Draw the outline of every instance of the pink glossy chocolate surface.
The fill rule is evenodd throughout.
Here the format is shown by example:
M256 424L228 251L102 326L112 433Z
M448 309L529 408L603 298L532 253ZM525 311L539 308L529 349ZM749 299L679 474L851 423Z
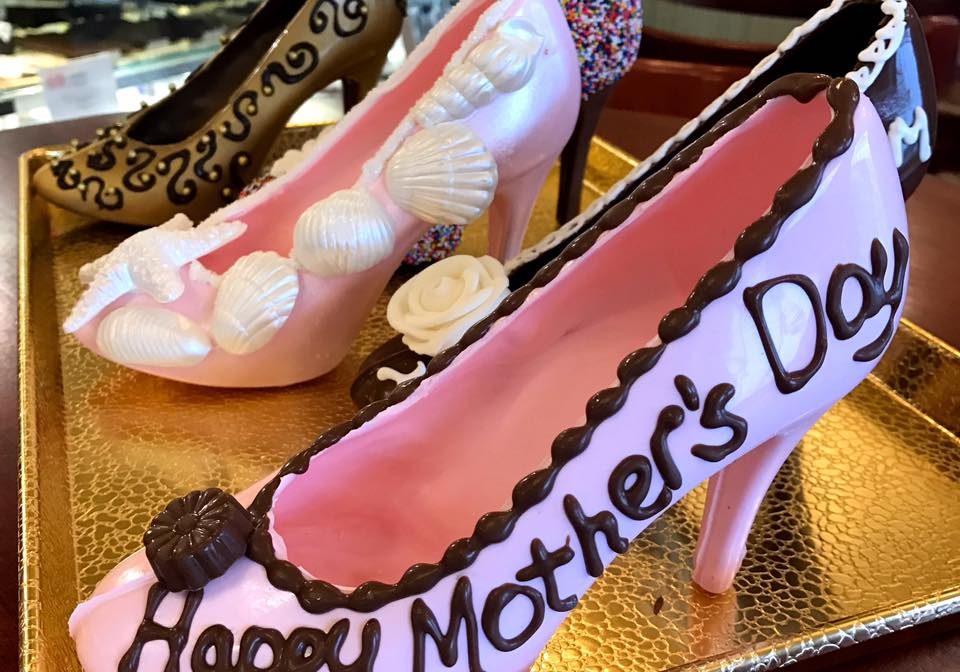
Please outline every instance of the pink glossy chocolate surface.
M424 93L434 84L456 51L474 29L481 14L498 3L488 0L475 0L460 3L390 79L376 89L321 140L314 152L293 171L249 196L213 214L208 221L242 221L249 227L241 237L199 260L206 268L222 274L239 258L254 251L271 250L283 256L290 255L296 221L307 208L338 190L349 188L360 180L362 165L371 160ZM502 0L503 20L519 17L531 23L545 40L532 77L520 90L499 96L461 121L474 131L497 162L500 185L493 203L491 251L504 259L518 252L529 213L547 172L572 132L578 112L580 85L577 57L562 10L554 0ZM234 355L216 347L198 364L186 367L133 366L144 372L186 382L225 387L281 386L315 378L338 365L402 257L430 226L399 208L387 193L382 176L374 182L370 190L392 218L395 240L392 253L369 270L333 277L320 277L300 268L300 290L292 313L278 333L264 347L250 354ZM176 301L160 304L142 293L131 293L118 300L75 333L82 344L101 355L96 343L98 325L110 312L123 305L160 306L186 316L201 325L210 324L216 288L190 279L185 266L182 270L186 291Z
M278 556L297 564L306 574L346 587L370 580L395 581L414 562L435 562L453 540L470 535L480 514L509 508L512 488L527 473L550 464L550 447L559 431L585 423L584 405L594 392L617 385L617 366L626 354L655 341L660 317L683 303L701 274L728 256L739 233L768 210L778 188L809 161L810 147L832 117L822 93L806 105L785 97L775 99L704 152L702 158L600 240L438 374L425 379L414 393L313 458L305 475L284 477L273 502L272 532ZM573 494L588 514L612 510L623 538L634 538L656 517L636 521L614 510L608 486L610 475L627 455L651 456L650 437L664 407L680 403L674 378L688 375L704 398L712 387L726 383L736 388L726 408L750 423L744 444L718 463L694 458L690 446L725 442L731 431L701 426L703 410L690 410L669 437L670 451L683 480L672 501L741 458L756 461L756 470L774 470L783 450L777 442L795 441L814 419L863 379L877 360L854 361L854 353L879 336L891 315L884 307L848 339L840 340L827 322L824 362L804 386L788 395L778 390L755 323L745 306L744 289L787 274L806 276L824 302L837 265L852 263L871 270L870 247L877 239L890 259L883 287L891 286L894 231L907 235L902 196L883 127L868 99L862 98L853 116L852 146L828 164L815 195L786 221L772 247L745 262L735 288L706 306L695 329L668 345L654 367L634 381L620 409L596 427L588 447L560 470L547 497L518 518L510 537L479 552L474 562L419 596L397 599L368 614L338 608L319 616L304 612L293 594L272 587L262 566L244 558L206 588L179 669L190 670L190 655L200 633L216 623L229 628L237 638L252 625L275 628L285 635L302 626L327 630L341 618L350 622L342 660L354 660L364 624L376 618L382 631L375 671L412 670L414 640L410 615L414 598L423 599L446 632L454 583L468 576L478 615L493 589L516 580L516 570L530 563L531 541L540 538L549 550L562 547L573 533L561 501ZM102 585L93 601L79 607L70 625L87 672L114 671L142 616L150 574L136 575L143 559L132 559ZM762 303L765 322L784 367L792 372L811 362L818 333L811 300L795 285L780 284L769 291ZM485 671L515 672L529 668L566 612L547 609L541 625L517 649L497 650L481 632L477 649ZM575 538L575 558L555 571L561 596L582 594L592 582ZM518 599L500 613L499 627L511 636L531 622L530 602ZM740 545L717 539L718 548L700 550L700 558L715 558L724 584ZM142 670L160 670L166 652L161 644L144 650ZM851 319L863 302L859 291L843 292L844 315ZM428 638L423 669L448 670ZM172 623L183 608L182 594L164 602L164 622ZM711 528L738 528L742 521L721 514L708 516ZM597 534L600 560L609 563L615 554ZM653 473L649 502L665 483L660 473ZM469 669L464 647L453 669Z

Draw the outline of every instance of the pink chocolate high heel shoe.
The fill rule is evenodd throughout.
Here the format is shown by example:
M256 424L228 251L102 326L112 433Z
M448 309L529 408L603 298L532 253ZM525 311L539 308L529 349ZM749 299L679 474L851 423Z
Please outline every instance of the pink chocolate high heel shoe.
M696 580L714 591L729 585L741 557L756 501L795 442L818 417L868 375L888 344L899 320L907 285L908 237L901 189L885 129L873 105L852 80L796 74L779 80L724 119L621 201L452 347L432 360L427 374L324 434L265 483L239 497L249 508L219 491L197 492L171 503L144 535L146 549L117 566L75 612L69 624L86 672L214 672L268 666L276 672L312 670L520 672L529 668L551 635L605 566L670 505L707 478L712 484L696 560Z
M574 128L580 101L580 75L575 48L563 13L556 0L471 0L459 3L398 70L320 139L307 160L289 173L215 214L195 228L184 215L131 237L107 255L81 268L80 277L88 285L63 326L93 352L130 367L170 379L215 386L281 386L317 377L337 366L402 257L433 223L469 223L490 207L490 254L505 260L518 252L530 213L543 181Z

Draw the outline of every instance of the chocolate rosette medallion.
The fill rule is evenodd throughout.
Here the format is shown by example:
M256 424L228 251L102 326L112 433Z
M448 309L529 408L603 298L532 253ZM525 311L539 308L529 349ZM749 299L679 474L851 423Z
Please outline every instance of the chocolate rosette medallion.
M233 497L216 488L195 491L173 500L152 521L143 538L147 557L157 577L170 591L199 590L212 580L224 574L234 562L244 554L253 526L252 518L243 506Z

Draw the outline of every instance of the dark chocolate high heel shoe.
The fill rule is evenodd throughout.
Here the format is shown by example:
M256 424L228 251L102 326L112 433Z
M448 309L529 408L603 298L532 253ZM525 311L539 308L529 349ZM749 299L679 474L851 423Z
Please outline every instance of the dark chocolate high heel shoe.
M154 105L145 108L109 129L100 129L92 143L74 142L72 148L36 173L33 184L46 199L62 207L97 218L138 225L159 225L181 212L198 221L235 198L258 171L276 137L294 111L307 97L338 79L343 81L344 108L352 108L377 82L387 53L398 35L403 20L403 3L396 0L266 0L214 57L189 77L185 85Z
M937 105L931 63L918 14L905 0L836 0L792 31L779 47L711 104L586 211L505 264L511 290L525 285L543 266L561 254L571 240L594 224L605 211L618 203L647 178L667 164L680 151L713 128L724 116L778 78L790 73L813 72L852 79L873 100L888 135L905 197L910 195L924 176L936 135ZM355 404L363 406L386 397L402 381L418 375L438 351L410 347L411 337L402 333L374 350L363 363L350 391ZM495 305L468 315L471 321L481 320ZM471 325L458 321L454 327L465 330Z

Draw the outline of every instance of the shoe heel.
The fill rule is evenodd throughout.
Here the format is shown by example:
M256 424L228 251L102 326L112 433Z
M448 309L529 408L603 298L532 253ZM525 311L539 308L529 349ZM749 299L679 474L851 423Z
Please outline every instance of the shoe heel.
M488 254L504 262L518 254L521 248L530 217L540 191L553 165L553 161L546 161L522 175L508 179L501 178L500 184L489 210L488 239Z
M556 214L557 224L564 224L578 215L580 211L582 186L590 145L603 109L613 87L611 86L591 94L587 99L581 101L580 109L573 133L561 153L559 187Z
M767 441L709 479L707 496L694 558L693 581L708 593L720 594L730 588L745 556L747 539L762 500L781 467L794 448L825 411L810 414L787 430Z
M348 112L366 96L378 83L387 57L387 52L382 52L353 67L349 74L345 74L341 79L344 113Z

